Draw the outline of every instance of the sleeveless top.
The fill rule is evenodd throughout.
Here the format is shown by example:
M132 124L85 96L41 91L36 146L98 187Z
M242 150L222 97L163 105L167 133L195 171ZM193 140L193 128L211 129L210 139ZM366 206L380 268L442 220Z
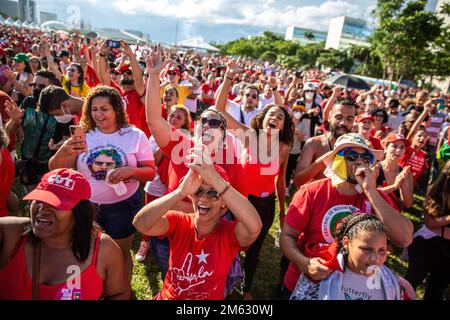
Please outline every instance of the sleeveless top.
M378 163L379 174L377 178L376 183L378 187L384 187L388 186L386 178L381 163ZM387 194L391 199L399 211L401 210L401 200L400 202L401 197L400 190L399 191L398 189L394 191L388 194ZM399 174L403 169L401 166L399 169Z
M99 232L95 242L94 251L91 264L80 274L79 288L68 288L68 282L71 286L73 282L75 287L78 281L66 282L53 285L49 285L39 284L39 300L97 300L102 297L103 289L103 280L99 275L96 269L97 256L101 233ZM25 245L29 237L25 235L19 243L19 249L14 253L6 266L0 270L0 300L32 300L32 279L27 269L25 253ZM75 278L72 273L68 273L68 279Z
M275 179L279 172L280 166L280 160L278 150L276 157L269 162L264 164L258 158L257 154L253 155L251 146L247 151L247 156L243 164L243 169L245 176L247 193L255 197L263 198L267 197L275 192ZM258 148L256 148L258 153Z

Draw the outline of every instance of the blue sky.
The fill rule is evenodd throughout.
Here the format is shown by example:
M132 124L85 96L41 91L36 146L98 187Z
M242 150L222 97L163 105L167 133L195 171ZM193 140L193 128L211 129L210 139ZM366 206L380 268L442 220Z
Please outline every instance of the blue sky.
M324 31L328 31L328 23L331 18L342 15L358 18L370 19L370 13L376 4L376 0L362 0L358 1L344 0L282 0L278 1L272 0L117 0L104 1L96 0L62 0L58 1L50 0L37 0L38 11L45 11L57 13L60 20L70 19L74 6L78 6L82 19L89 22L93 27L111 27L136 30L149 34L152 41L175 42L177 22L178 28L177 40L179 41L195 37L200 37L207 41L229 41L234 39L251 35L256 35L266 30L284 33L288 25L292 25Z

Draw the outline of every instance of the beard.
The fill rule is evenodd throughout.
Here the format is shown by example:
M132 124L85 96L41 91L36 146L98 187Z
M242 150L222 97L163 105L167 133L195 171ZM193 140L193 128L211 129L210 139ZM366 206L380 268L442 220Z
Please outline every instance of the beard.
M342 135L350 132L350 131L347 127L343 125L341 125L334 127L335 126L331 126L331 132L334 138L336 139L340 137ZM342 130L346 132L342 133L338 132L342 129Z
M107 171L103 170L95 172L92 172L92 176L95 180L99 181L104 180L106 180Z
M39 99L41 91L39 90L33 90L32 94L35 102L37 102Z
M133 85L134 83L134 79L124 79L120 80L120 85Z

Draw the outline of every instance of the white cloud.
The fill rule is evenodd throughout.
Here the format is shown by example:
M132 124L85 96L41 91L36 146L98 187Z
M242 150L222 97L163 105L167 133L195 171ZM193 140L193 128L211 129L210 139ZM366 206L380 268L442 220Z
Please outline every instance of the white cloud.
M328 0L318 5L311 5L300 7L295 6L295 1L283 8L278 8L275 0L256 0L245 2L234 0L135 0L131 1L123 0L114 0L113 7L118 11L127 15L134 15L149 14L157 16L178 18L198 22L204 22L216 24L229 24L250 25L262 27L283 28L289 25L295 25L318 30L327 30L330 18L343 15L359 18L368 18L369 7L361 3L357 4L344 0Z

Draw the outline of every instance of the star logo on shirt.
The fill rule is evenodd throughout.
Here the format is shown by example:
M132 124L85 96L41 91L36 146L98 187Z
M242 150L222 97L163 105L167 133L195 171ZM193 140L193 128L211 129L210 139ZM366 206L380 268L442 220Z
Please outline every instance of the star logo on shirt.
M195 256L199 259L199 263L198 261L199 264L203 262L206 264L207 264L206 258L211 254L205 254L202 248L201 254Z

